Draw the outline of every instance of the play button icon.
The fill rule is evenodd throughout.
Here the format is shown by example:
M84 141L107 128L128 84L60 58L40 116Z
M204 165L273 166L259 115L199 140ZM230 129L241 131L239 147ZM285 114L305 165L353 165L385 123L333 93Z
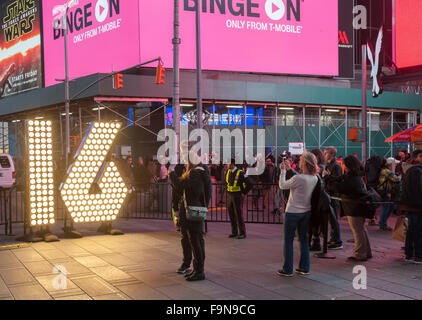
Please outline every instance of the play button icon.
M102 22L107 18L109 10L109 7L108 0L98 0L95 8L95 12L96 20L101 23Z
M279 20L283 18L285 13L285 6L282 0L267 0L265 6L265 10L268 17L273 20Z

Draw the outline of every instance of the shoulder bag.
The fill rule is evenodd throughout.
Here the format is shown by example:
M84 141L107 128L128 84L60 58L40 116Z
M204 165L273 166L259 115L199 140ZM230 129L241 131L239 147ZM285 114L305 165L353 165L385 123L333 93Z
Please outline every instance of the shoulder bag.
M184 201L186 212L186 219L190 221L203 221L207 219L208 208L207 207L197 206L188 206L187 203L186 197L186 193L184 190ZM204 196L204 204L205 202L205 194Z

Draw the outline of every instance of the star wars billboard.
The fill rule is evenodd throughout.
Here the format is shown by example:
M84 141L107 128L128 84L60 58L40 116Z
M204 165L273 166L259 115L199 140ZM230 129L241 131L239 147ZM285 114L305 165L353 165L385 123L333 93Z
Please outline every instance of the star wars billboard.
M0 98L42 87L42 66L41 43L41 26L40 19L41 15L40 0L2 0L0 3Z

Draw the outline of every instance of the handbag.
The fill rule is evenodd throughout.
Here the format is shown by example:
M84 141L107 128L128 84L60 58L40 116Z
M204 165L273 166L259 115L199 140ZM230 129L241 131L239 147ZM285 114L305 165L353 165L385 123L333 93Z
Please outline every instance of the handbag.
M186 197L186 193L184 190L184 202L186 210L186 219L190 221L203 221L207 219L208 208L207 207L195 206L188 206L187 203ZM204 204L205 202L205 194L204 196Z
M398 218L396 224L393 230L392 237L393 239L403 242L407 241L406 240L407 225L407 221L406 217L402 216L401 216L399 217Z

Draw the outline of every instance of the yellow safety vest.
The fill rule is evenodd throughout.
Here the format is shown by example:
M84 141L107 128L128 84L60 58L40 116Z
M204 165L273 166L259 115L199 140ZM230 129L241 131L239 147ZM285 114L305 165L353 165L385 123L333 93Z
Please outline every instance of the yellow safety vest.
M243 170L238 169L236 175L233 186L230 186L229 182L230 168L227 172L226 179L227 187L227 191L230 192L241 192L241 188L242 187L238 186L238 182L239 176L242 171Z

